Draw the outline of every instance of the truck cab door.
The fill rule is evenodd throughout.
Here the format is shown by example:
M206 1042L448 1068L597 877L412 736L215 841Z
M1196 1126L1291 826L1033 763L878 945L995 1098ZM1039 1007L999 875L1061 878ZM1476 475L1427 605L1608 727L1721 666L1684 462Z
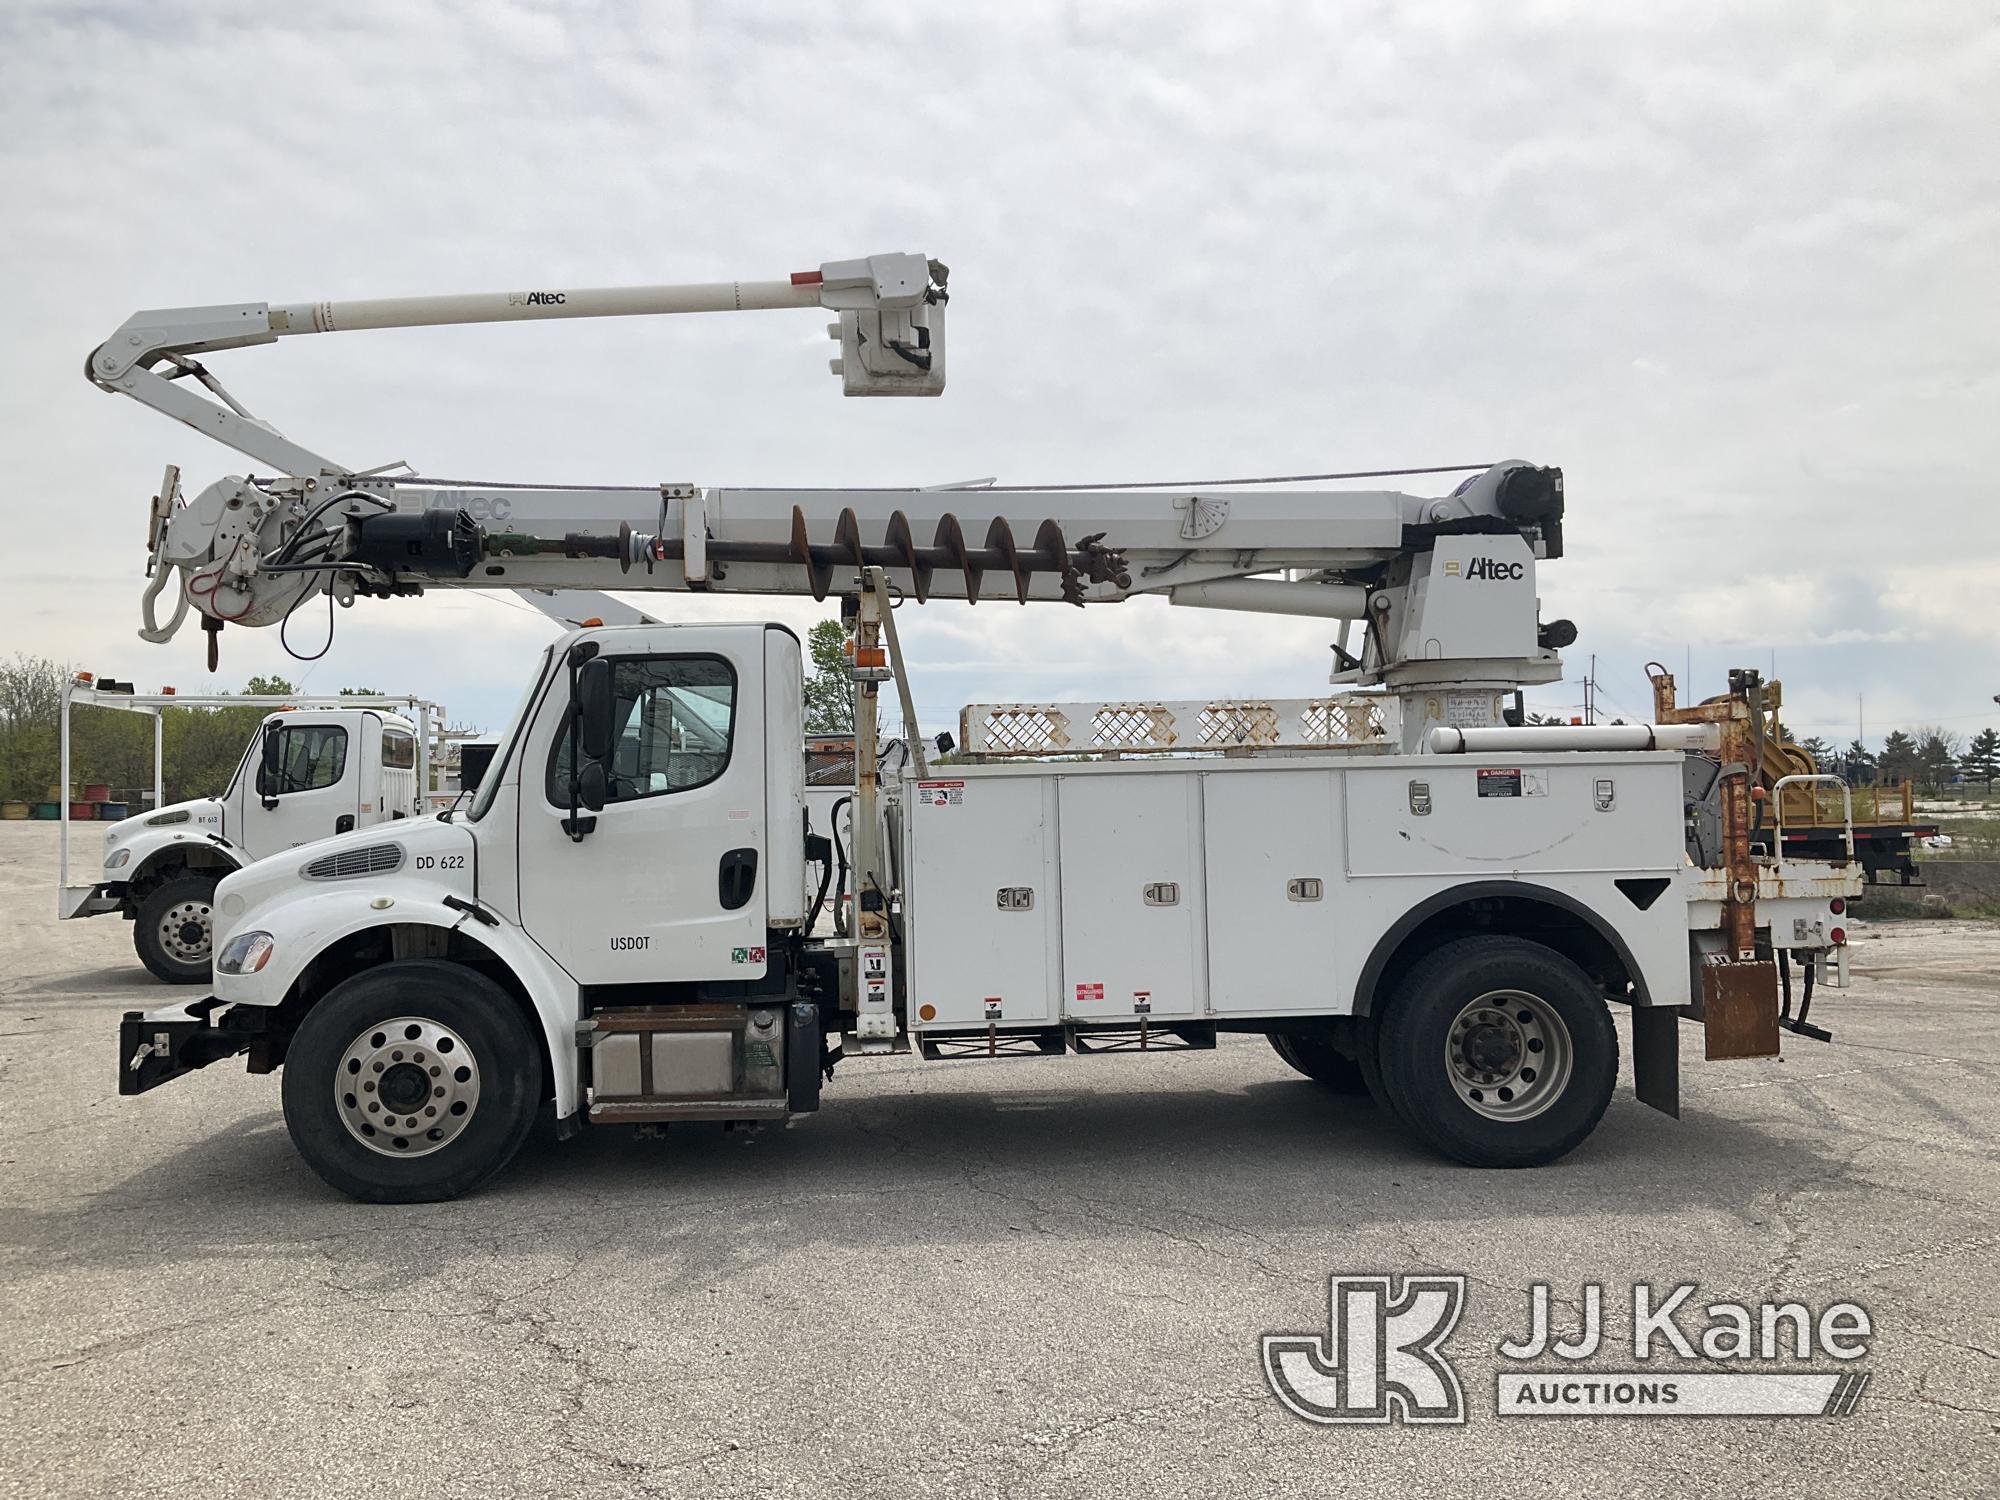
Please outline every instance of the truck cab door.
M528 933L581 984L758 979L767 968L762 626L717 626L618 631L599 638L611 675L615 729L602 808L572 816L573 712L561 667L526 743L516 812L520 914Z
M240 842L255 859L348 831L357 825L363 750L347 723L290 715L267 721L263 736L276 738L275 764L260 740L249 761Z

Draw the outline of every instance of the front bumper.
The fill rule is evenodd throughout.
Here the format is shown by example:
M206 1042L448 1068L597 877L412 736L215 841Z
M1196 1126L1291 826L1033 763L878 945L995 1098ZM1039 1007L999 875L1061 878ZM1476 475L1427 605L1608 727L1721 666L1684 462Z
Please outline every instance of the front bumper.
M119 911L122 907L125 886L123 882L85 886L65 886L60 889L58 915L62 920Z
M126 1011L120 1024L118 1092L122 1095L137 1095L193 1071L247 1051L253 1043L269 1035L263 1013L240 1018L216 996L151 1012Z

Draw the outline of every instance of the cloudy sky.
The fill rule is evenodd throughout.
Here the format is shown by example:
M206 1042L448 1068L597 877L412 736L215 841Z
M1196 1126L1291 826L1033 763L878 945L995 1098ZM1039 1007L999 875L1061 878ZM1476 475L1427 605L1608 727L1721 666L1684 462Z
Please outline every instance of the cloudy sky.
M212 360L237 395L302 443L362 467L405 458L426 473L523 480L825 485L1191 477L1528 458L1567 470L1569 556L1542 571L1545 612L1578 621L1569 682L1533 695L1544 708L1573 707L1592 651L1608 709L1644 713L1643 662L1691 663L1704 692L1734 663L1778 669L1796 728L1847 739L1863 694L1870 734L1929 720L1965 732L1999 715L2000 475L2000 20L1991 4L1510 4L1051 4L393 3L283 7L256 0L5 0L0 5L0 263L6 267L0 645L155 683L200 680L200 632L154 648L135 639L146 500L170 460L196 490L242 460L82 379L84 355L139 307L771 276L877 250L920 250L953 266L950 391L937 402L843 401L814 313L413 331L289 341ZM902 623L929 728L970 700L1318 692L1328 668L1324 626L1137 603L1086 611L932 605ZM344 611L331 653L311 668L286 661L273 631L225 634L222 684L260 672L442 696L465 720L494 724L550 627L503 596L435 596ZM661 595L655 612L691 619L730 607ZM735 608L809 624L814 608L767 600ZM319 615L301 613L297 644L317 646Z

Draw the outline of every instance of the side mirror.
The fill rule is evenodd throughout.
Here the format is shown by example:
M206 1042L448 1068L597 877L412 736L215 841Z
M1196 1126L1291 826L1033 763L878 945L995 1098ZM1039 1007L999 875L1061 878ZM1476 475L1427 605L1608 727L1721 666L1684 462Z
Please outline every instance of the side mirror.
M263 804L267 809L275 806L277 795L281 787L283 740L284 730L274 724L266 729L262 740L260 769L258 777L258 788Z
M608 775L605 763L613 753L617 737L616 710L611 662L597 654L595 642L582 642L572 652L588 650L594 654L579 662L572 653L572 698L571 707L576 760L571 779L571 813L563 825L573 841L579 841L595 828L595 819L581 815L586 810L593 814L604 807L608 791Z
M576 704L580 758L583 763L600 763L610 756L616 738L615 709L611 662L601 656L584 663L577 673ZM598 778L602 781L601 764Z

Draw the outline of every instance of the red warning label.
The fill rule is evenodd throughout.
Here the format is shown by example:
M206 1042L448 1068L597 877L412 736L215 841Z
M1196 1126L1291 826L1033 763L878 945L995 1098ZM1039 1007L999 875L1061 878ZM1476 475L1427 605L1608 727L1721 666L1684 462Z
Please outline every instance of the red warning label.
M1078 983L1075 987L1075 998L1078 1002L1091 1001L1102 1001L1105 996L1105 986L1101 983L1088 984Z

